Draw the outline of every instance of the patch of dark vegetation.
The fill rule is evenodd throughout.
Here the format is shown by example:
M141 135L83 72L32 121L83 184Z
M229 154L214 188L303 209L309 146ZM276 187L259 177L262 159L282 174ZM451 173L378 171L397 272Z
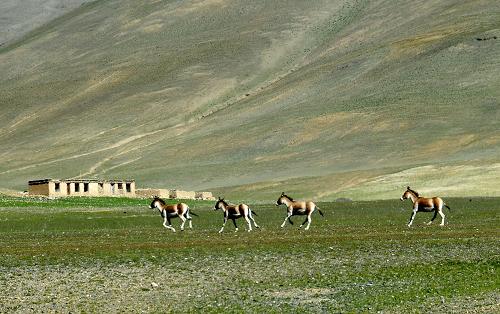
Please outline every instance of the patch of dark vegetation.
M497 36L492 36L488 37L476 37L477 42L478 41L482 41L495 40L497 39Z
M354 201L350 198L338 198L334 201L336 202L347 203L345 202L350 202Z

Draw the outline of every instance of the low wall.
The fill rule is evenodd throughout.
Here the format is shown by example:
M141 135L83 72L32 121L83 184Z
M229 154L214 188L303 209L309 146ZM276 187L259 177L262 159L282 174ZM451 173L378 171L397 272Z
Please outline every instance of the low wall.
M205 200L215 200L211 192L195 192L195 197L196 199Z
M166 199L186 199L211 200L215 200L211 192L202 192L186 191L174 189L161 189L150 188L146 189L136 189L134 194L138 197L143 198L152 198L156 196Z
M170 198L175 199L195 199L196 197L196 193L193 191L172 190L170 190L170 191L170 195L169 193Z
M156 196L160 197L161 198L170 198L170 190L164 189L137 189L136 188L135 193L137 197L152 198Z

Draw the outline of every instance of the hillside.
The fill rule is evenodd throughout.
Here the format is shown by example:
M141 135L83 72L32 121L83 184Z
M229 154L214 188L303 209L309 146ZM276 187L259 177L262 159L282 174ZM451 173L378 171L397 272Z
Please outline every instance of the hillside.
M0 46L9 44L48 22L64 14L73 10L84 3L90 2L94 0L21 0L2 0L0 3Z
M494 1L266 1L162 1L102 0L84 5L28 34L23 40L0 47L0 188L26 189L27 179L50 177L134 177L140 186L214 190L232 198L271 200L283 190L298 196L327 200L339 197L365 198L398 198L408 183L421 192L445 195L499 195L500 167L500 38L500 6Z

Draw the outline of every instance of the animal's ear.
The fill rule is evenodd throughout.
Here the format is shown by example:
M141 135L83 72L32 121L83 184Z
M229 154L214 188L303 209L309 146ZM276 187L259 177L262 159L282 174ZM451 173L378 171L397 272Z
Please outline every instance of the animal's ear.
M410 190L410 186L407 186L407 190Z
M285 194L285 192L282 192L281 196L284 196Z

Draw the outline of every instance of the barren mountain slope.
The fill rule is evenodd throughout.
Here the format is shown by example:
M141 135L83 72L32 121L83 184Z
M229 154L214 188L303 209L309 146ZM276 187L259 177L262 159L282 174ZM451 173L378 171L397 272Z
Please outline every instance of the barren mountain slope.
M139 186L173 187L191 189L212 189L239 198L270 199L280 190L291 189L299 196L329 199L344 196L359 198L398 197L404 184L415 183L430 193L489 195L498 194L500 143L500 58L500 7L493 1L328 1L119 1L107 0L87 4L32 33L20 42L0 48L0 187L24 189L28 179L46 177L136 177Z
M94 0L6 0L0 1L0 46L13 42L29 32L62 15L73 10L83 4Z

